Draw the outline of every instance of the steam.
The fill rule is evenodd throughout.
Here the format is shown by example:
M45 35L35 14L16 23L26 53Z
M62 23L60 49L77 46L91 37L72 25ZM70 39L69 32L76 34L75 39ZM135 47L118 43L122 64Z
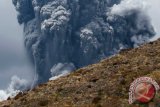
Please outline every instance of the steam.
M151 21L151 19L148 14L149 6L150 6L148 1L146 0L123 0L119 3L121 4L115 4L111 9L111 14L121 16L121 17L125 17L132 16L136 18L135 23L136 26L138 30L142 30L144 31L149 30L154 35L155 33L152 26ZM145 33L144 35L135 33L132 35L131 40L134 43L134 47L137 47L142 44L150 41L150 34L148 34L144 32ZM134 32L135 32L132 28L131 26L130 29L130 30Z
M137 36L133 36L131 39L131 41L135 42L134 43L134 47L137 47L142 44L146 42L149 42L149 37L145 36L147 37L144 37L141 35Z
M55 64L51 69L51 73L52 77L48 80L54 80L62 76L64 76L68 74L72 71L75 70L75 67L73 63L57 63L59 64Z
M153 24L156 34L153 38L149 39L152 41L157 40L159 37L160 39L160 23L159 25L160 12L156 10L159 10L160 2L159 0L122 0L120 4L117 4L113 5L112 9L111 7L111 13L116 15L125 16L131 14L133 13L131 12L138 11L142 11L141 14L149 15L149 19L152 24ZM143 17L140 18L143 19Z
M12 98L16 96L17 94L18 93L25 90L29 88L30 84L29 86L30 83L26 80L25 79L21 79L15 75L16 76L14 76L11 78L11 82L8 87L8 88L4 90L0 90L0 101L6 100L9 96L10 97Z
M146 9L147 11L149 6L147 0L122 0L120 4L117 4L113 5L112 9L111 7L111 13L114 14L122 16L134 14L132 13L136 11L141 11L146 12Z

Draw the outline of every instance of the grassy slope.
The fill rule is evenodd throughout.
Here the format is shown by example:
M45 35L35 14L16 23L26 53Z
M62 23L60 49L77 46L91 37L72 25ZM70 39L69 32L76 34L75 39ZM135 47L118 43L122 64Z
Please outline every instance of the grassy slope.
M14 99L10 99L6 101L0 103L0 106L9 107L39 107L43 106L50 107L60 107L64 106L71 107L69 106L90 107L129 107L128 102L128 94L130 83L135 79L142 76L149 76L154 78L158 82L160 82L160 39L158 41L146 44L138 48L129 50L125 50L121 52L117 55L108 59L102 60L101 62L86 67L78 70L65 77L62 77L54 81L49 81L48 83L40 85L31 91L27 92L22 95L21 94L17 95Z

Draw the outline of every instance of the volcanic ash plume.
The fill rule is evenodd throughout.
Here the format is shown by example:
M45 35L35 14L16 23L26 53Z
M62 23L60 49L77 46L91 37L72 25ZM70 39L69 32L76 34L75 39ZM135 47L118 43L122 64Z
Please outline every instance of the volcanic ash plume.
M60 70L59 74L58 72L52 68L56 68L55 66L60 64L64 65L67 64L72 64L75 68L79 68L96 62L101 59L117 53L120 49L136 47L145 42L148 42L150 38L154 36L155 34L154 30L147 15L146 11L146 3L142 0L78 0L13 0L13 4L14 4L18 13L18 21L20 24L24 24L24 29L25 45L31 60L35 67L35 70L37 75L35 80L39 83L47 81L51 76L56 76L63 74ZM52 70L52 75L51 75L50 71Z

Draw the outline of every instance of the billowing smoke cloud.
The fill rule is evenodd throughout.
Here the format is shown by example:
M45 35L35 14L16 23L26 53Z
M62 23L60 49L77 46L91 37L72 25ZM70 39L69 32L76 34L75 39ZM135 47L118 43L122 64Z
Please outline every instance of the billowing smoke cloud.
M111 9L111 14L117 15L122 17L126 17L131 16L136 14L138 15L132 17L137 17L135 24L137 28L137 29L142 30L151 30L149 31L153 33L153 34L155 33L151 31L154 31L152 26L151 23L150 17L148 17L148 15L149 5L147 0L123 0L119 3L121 4L115 4ZM135 43L134 46L135 47L139 46L139 45L149 41L150 39L149 35L145 34L147 36L144 36L140 34L138 35L133 35L133 37L131 37L131 41ZM131 29L132 31L132 28Z
M17 95L17 93L18 93L27 89L29 89L30 84L29 86L30 83L23 79L18 78L20 77L14 76L11 78L11 82L6 90L0 90L0 101L5 100L9 97L11 97L11 98Z
M160 36L160 23L159 25L160 12L156 10L159 10L160 9L159 5L160 7L160 1L158 0L121 0L123 1L119 4L115 4L112 8L111 12L114 14L116 14L122 16L126 15L127 14L131 14L131 12L138 11L143 11L140 13L147 14L148 14L151 21L154 26L155 32L156 32L156 36L154 36L151 40L151 41L156 40L160 37L159 34ZM140 18L142 19L145 17Z
M58 68L64 64L73 64L77 68L90 64L95 63L101 59L117 53L120 49L125 48L131 48L139 45L146 42L155 35L155 32L148 16L144 10L146 9L146 5L144 1L136 0L21 0L12 0L17 10L19 15L18 20L20 24L24 24L25 45L28 53L35 67L38 79L34 79L39 83L47 81L54 73L60 75L64 73L62 71L66 72L66 70L52 70ZM50 71L53 71L51 76ZM59 64L56 66L54 65Z
M59 64L55 64L51 69L51 73L52 77L51 76L50 80L54 80L60 77L68 74L72 71L75 70L75 66L71 63L67 63L61 64L63 63L57 63Z
M130 15L134 13L132 12L139 11L143 11L143 13L146 12L147 8L148 10L148 4L146 0L122 0L120 4L117 4L113 5L112 9L111 7L111 13L114 14L122 16Z
M16 5L16 10L20 12L20 14L18 14L17 19L18 17L18 22L21 23L26 22L33 18L34 16L33 9L32 5L31 0L13 0L13 4Z

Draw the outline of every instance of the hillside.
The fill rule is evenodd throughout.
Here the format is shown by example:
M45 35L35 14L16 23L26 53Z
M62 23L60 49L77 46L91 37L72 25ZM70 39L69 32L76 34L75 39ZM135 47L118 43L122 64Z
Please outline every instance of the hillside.
M91 65L80 69L64 77L62 77L54 81L50 81L45 84L41 84L31 91L20 93L13 99L9 99L6 101L0 103L0 107L42 107L40 106L49 107L61 107L63 106L68 107L72 106L79 107L118 107L132 107L132 105L128 105L128 95L130 84L133 80L139 77L143 76L147 76L151 77L160 83L160 40L149 43L134 49L123 50L117 55L107 59L103 60L96 64ZM133 105L133 107L140 107L137 105ZM158 102L153 101L154 105ZM143 107L147 107L145 104Z

